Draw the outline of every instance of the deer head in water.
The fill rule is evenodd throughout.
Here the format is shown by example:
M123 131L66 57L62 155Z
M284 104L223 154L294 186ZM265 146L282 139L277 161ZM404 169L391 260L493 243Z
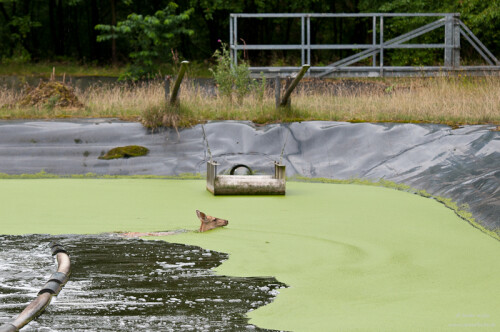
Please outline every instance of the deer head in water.
M208 231L215 228L225 226L228 224L228 220L218 218L206 215L206 214L196 209L196 213L201 222L201 225L199 231L202 232Z

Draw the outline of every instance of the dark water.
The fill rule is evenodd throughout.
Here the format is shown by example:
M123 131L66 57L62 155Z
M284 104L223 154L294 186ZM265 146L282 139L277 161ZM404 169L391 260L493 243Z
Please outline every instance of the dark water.
M286 286L272 278L233 278L215 275L210 269L220 265L229 255L190 246L173 244L162 241L145 241L138 239L125 239L109 235L89 236L69 235L63 236L30 235L26 236L0 236L0 324L5 323L24 309L56 269L56 265L48 247L50 241L59 240L71 255L72 271L69 281L58 296L38 319L30 323L23 331L221 331L263 330L248 323L246 313L272 301L280 288Z

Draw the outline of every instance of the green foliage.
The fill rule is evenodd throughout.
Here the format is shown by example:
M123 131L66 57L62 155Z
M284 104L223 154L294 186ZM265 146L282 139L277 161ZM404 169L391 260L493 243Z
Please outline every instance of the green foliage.
M226 44L222 42L222 46L220 50L216 50L213 56L215 57L216 63L214 70L211 68L209 69L213 76L218 87L219 93L222 96L231 99L234 80L233 70L232 70L230 54Z
M10 33L7 38L8 42L5 47L0 53L1 55L3 52L2 62L7 63L25 63L31 60L31 55L25 47L24 44L26 39L33 28L36 28L41 26L40 22L33 21L29 15L23 16L12 16L6 27Z
M55 1L0 0L0 58L5 66L24 64L33 59L37 61L53 61L100 65L109 64L113 59L113 66L125 66L130 63L123 77L132 79L170 73L167 62L171 55L171 49L177 50L181 58L202 62L209 58L220 45L216 40L228 38L229 13L267 13L305 13L442 12L460 12L460 18L479 38L496 57L500 59L500 1L462 0L437 0L433 1L415 0L354 0L340 1L298 0L284 1L243 0L196 0L178 1L178 6L169 4L169 0L145 0L141 1L123 0L101 1L75 0ZM238 35L250 44L294 44L301 39L300 19L271 18L267 19L245 19L238 20ZM371 18L359 19L321 19L311 18L311 40L321 44L371 44ZM443 49L414 49L403 50L385 49L385 64L406 65L440 64L443 60ZM251 51L252 57L261 65L279 65L294 66L300 63L300 52L292 50L273 51ZM386 39L405 32L422 24L428 23L433 19L411 18L386 18L384 22ZM312 50L312 65L326 65L351 54L348 50ZM461 55L463 64L479 64L484 62L463 37ZM434 34L422 36L411 42L442 43L443 28L439 28ZM369 65L371 57L359 64ZM97 43L96 33L102 44ZM96 23L101 23L95 31Z
M190 35L194 34L193 30L184 27L184 23L188 20L194 9L187 10L179 14L174 14L178 6L171 2L163 10L159 10L153 15L148 15L144 16L139 14L133 13L128 16L126 20L118 22L116 27L111 25L98 25L94 28L102 33L97 38L98 42L107 41L118 37L125 38L131 47L130 57L132 62L125 74L120 77L123 79L130 79L135 80L149 76L153 76L158 73L158 64L171 56L171 49L176 47L179 42L179 36L183 34Z
M258 102L262 104L264 100L266 88L266 77L262 71L261 73L261 78L260 85L259 83L256 90L257 96Z
M249 67L244 61L238 65L233 67L234 77L234 87L238 102L240 105L242 102L244 97L253 90L255 81L250 78L250 72Z
M45 105L43 106L48 110L52 110L54 109L61 98L61 96L57 94L53 94L55 95L50 96Z
M229 99L232 100L233 93L236 94L238 103L241 104L245 96L255 89L256 82L250 78L250 72L248 64L242 61L237 66L232 64L230 53L226 43L221 43L221 49L215 51L214 56L216 60L216 64L214 69L210 68L210 70L218 87L220 95Z

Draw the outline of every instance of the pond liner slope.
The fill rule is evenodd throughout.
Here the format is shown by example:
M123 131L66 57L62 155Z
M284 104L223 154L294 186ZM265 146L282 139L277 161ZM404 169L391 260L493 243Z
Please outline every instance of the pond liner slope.
M298 175L313 178L347 179L354 178L373 180L382 179L405 184L433 195L448 198L460 205L467 204L475 219L488 230L500 230L500 132L491 130L496 126L482 125L466 126L456 129L443 125L378 123L356 123L317 121L257 126L250 122L234 121L208 122L204 125L213 158L228 168L219 168L220 173L228 172L233 165L244 164L261 174L272 173L272 162L280 159L283 146L283 162L287 167L287 177ZM61 175L94 173L98 175L179 175L185 173L204 173L209 158L200 125L180 130L179 134L173 129L165 129L152 133L140 124L106 119L89 119L69 121L0 121L0 174L35 174L41 171ZM101 160L97 158L110 149L122 145L141 145L151 150L147 156L129 159Z

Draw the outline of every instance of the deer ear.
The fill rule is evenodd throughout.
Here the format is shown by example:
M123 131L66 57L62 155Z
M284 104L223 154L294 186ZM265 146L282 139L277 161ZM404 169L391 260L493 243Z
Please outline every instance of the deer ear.
M198 210L196 210L196 213L199 219L203 221L205 218L206 220L206 215L202 212Z

